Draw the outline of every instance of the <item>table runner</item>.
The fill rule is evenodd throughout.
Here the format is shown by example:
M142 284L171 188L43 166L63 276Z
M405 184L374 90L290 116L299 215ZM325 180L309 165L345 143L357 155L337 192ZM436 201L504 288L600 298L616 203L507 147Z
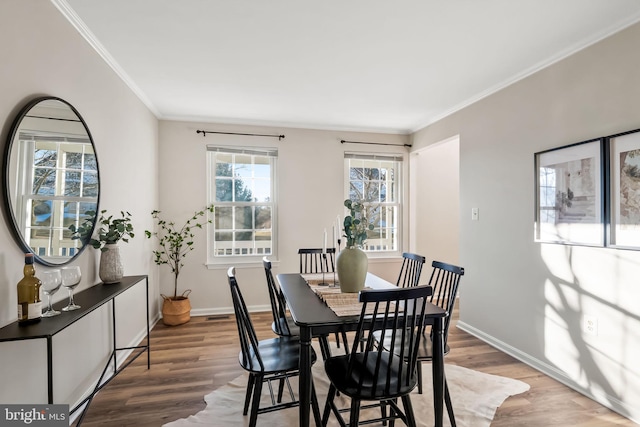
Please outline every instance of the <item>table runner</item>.
M358 302L359 293L342 293L339 285L334 286L334 282L333 273L324 273L324 282L322 273L316 273L312 274L303 274L301 275L309 286L324 303L339 317L354 316L360 316L362 309L362 303ZM369 315L373 312L374 306L370 305L367 311ZM327 283L326 285L320 285L320 283ZM372 289L366 287L364 289Z

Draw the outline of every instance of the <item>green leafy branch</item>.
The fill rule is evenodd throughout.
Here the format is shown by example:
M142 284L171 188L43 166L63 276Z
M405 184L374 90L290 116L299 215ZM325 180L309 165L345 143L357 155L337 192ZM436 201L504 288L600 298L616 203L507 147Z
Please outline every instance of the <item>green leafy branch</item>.
M88 242L91 246L104 252L109 249L104 245L110 244L114 244L120 241L127 242L135 236L133 225L131 221L131 215L129 212L121 211L121 218L116 218L112 215L107 216L107 210L101 210L98 222L99 227L97 237L92 239L91 235L93 231L96 215L96 211L85 211L86 219L76 227L74 223L69 226L69 230L73 233L72 240L80 239Z
M344 238L345 236L347 241L346 243L347 247L362 247L367 239L367 230L373 230L374 228L373 224L370 224L366 217L366 210L364 204L360 201L353 201L347 198L344 202L345 207L350 210L350 215L344 217Z
M177 289L178 279L181 269L184 265L184 259L190 251L194 250L194 233L195 229L202 229L205 224L213 222L209 219L200 222L200 218L205 216L207 212L214 213L214 206L210 205L203 210L197 211L179 228L173 221L168 221L161 218L159 210L154 210L151 214L156 221L157 225L157 232L152 232L145 229L145 234L148 239L154 236L158 239L159 249L153 251L154 255L154 262L158 265L168 264L174 274L174 298L177 298Z

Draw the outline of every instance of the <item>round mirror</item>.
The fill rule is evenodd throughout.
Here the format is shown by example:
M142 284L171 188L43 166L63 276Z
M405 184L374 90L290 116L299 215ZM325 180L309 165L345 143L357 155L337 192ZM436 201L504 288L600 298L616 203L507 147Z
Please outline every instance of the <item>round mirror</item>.
M49 266L66 264L81 252L87 243L90 235L76 236L70 231L69 226L77 226L89 218L95 223L98 210L99 194L99 176L98 163L91 135L84 121L76 109L64 100L54 97L42 97L29 102L19 113L11 128L4 154L4 167L5 177L4 198L7 216L12 222L14 237L24 251L33 253L37 262Z

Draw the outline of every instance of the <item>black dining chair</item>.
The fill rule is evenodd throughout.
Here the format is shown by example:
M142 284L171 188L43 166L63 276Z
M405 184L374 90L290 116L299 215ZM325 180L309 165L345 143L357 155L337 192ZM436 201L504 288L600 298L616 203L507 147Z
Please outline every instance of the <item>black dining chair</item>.
M299 375L299 369L300 347L298 338L293 336L280 336L272 339L258 340L246 305L235 276L235 267L230 267L227 272L229 284L233 302L241 350L239 356L240 365L249 375L244 406L243 415L247 415L250 402L251 408L249 427L255 427L258 414L299 406L299 402L296 398L288 379ZM264 382L268 384L272 405L260 408L260 402L262 387ZM317 425L321 422L319 409L315 389L312 384L312 408ZM282 396L285 383L287 384L291 400L282 404ZM274 395L272 381L279 381L277 400ZM312 364L316 361L315 353L312 353Z
M272 329L274 333L280 336L299 336L299 328L287 314L286 303L284 296L275 281L272 271L272 265L267 257L263 257L263 263L269 295L273 320L272 325Z
M330 381L330 385L321 423L326 427L331 411L337 417L341 426L349 425L353 427L359 424L360 410L379 406L381 410L379 419L363 421L366 423L387 422L392 426L395 419L400 419L408 426L416 426L411 401L410 394L417 384L417 356L425 326L424 318L427 299L433 290L428 286L416 286L418 287L368 290L360 291L359 300L363 304L352 350L348 355L334 356L325 361L325 370ZM338 408L334 400L337 391L351 399L350 408ZM386 334L389 334L389 348L378 347L373 333L377 330L382 331L382 341L387 339ZM349 421L347 425L341 414L349 411ZM363 350L358 351L358 345L361 341L365 343ZM375 403L362 405L362 401L374 401ZM402 400L402 410L398 404L398 397Z
M335 270L335 248L326 248L326 254L324 254L322 248L302 248L298 250L300 268L299 269L300 273L333 273Z
M271 263L267 257L263 257L263 265L267 282L270 300L272 316L273 320L272 327L273 332L280 336L299 336L300 332L299 328L287 313L286 304L286 299L277 285L273 276ZM318 338L323 359L324 360L331 355L329 344L326 335L320 335Z
M402 253L403 260L396 284L396 286L402 288L418 286L423 266L426 260L424 256L413 253ZM379 336L379 331L375 336Z
M301 248L298 250L299 258L299 270L300 274L320 273L335 273L335 248L326 248L326 255L321 248ZM340 348L340 337L344 345L345 352L348 351L348 342L346 332L336 332L335 336L337 347ZM320 337L320 342L323 353L325 359L325 350L329 356L330 354L329 346L326 338Z
M419 282L423 266L426 260L426 257L413 253L402 253L403 261L399 275L396 284L399 287L406 287L417 286Z
M428 285L434 290L428 301L446 310L447 315L444 321L443 333L444 353L446 356L449 352L450 348L447 343L448 332L458 290L461 278L464 274L464 268L438 261L433 261L431 274ZM433 357L432 341L429 328L420 343L417 356L418 384L418 391L421 395L423 391L422 376L422 362L428 361L432 361ZM451 425L455 427L455 418L451 402L448 386L445 378L445 402ZM383 341L377 332L379 342L384 342L383 347L388 349L391 346L389 334Z
M444 349L445 355L449 353L450 349L447 343L448 332L458 290L461 278L464 274L464 268L438 261L433 261L431 274L428 285L433 288L433 293L429 300L433 304L438 306L446 310L448 314L444 320L443 337ZM431 361L433 356L431 343L433 343L430 336L423 340L418 355L419 362L426 361ZM420 372L419 393L422 393L422 364L418 363L418 371Z

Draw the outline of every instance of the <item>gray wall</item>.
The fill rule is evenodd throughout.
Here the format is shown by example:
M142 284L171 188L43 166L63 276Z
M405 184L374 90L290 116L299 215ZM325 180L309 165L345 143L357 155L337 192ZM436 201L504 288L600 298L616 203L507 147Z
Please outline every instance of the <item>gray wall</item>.
M414 151L454 135L460 135L460 262L466 269L460 296L460 327L485 339L494 345L537 367L635 420L640 420L640 288L640 252L608 249L534 243L534 153L544 150L640 127L640 24L629 28L417 132L413 137ZM595 316L598 322L598 336L584 334L582 326L584 315ZM471 207L480 207L480 221L471 221Z
M410 138L406 135L375 134L288 128L278 128L171 121L161 121L159 138L160 200L160 209L166 217L181 222L196 209L201 209L206 203L206 145L274 147L278 149L277 171L278 211L277 234L278 254L269 258L274 264L274 273L295 272L299 269L297 250L302 247L321 247L324 228L331 234L337 215L344 215L344 152L379 152L400 154L405 156L403 176L408 179L408 150L403 146ZM232 264L206 266L206 240L204 231L196 236L195 250L185 260L185 266L180 274L179 292L191 288L192 314L197 315L233 312L225 270ZM262 262L236 263L238 282L246 290L245 297L250 310L270 310ZM400 257L377 259L370 255L369 271L395 282L400 266ZM285 135L284 139L209 134L205 137L195 132L199 129L215 131ZM161 293L173 292L171 277L167 266L161 266ZM390 143L398 146L377 146L341 144L340 139ZM404 228L403 243L408 249L408 230ZM402 215L406 224L409 212L406 208ZM405 187L403 191L405 199L409 190Z
M153 226L150 213L157 205L157 155L158 121L48 0L3 0L0 4L0 94L0 146L4 147L12 121L22 106L33 97L47 95L59 97L74 105L83 117L94 139L100 167L101 185L100 208L115 212L126 209L133 214L133 224L138 235L129 243L121 246L126 275L149 274L151 278L151 312L157 315L158 297L156 268L151 259L151 242L143 238L142 231ZM54 371L57 379L54 391L57 403L74 403L100 373L109 351L111 335L110 309L107 305L55 338ZM0 376L4 385L0 391L0 403L46 402L46 352L43 339L29 342L0 343ZM17 320L16 283L21 279L25 256L13 239L3 210L0 214L0 326ZM118 345L126 345L138 342L144 329L144 287L124 293L119 303ZM77 293L97 283L98 252L90 247L74 263L82 268L83 277ZM67 292L62 290L55 295L54 301L67 298ZM37 272L45 271L46 267L36 266Z

